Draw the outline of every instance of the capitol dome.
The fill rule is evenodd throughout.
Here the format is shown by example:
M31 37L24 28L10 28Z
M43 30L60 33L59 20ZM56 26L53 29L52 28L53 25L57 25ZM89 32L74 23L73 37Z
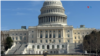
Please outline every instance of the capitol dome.
M43 7L48 6L59 6L63 7L61 1L59 0L46 0L43 5Z
M39 25L56 25L54 24L63 25L67 25L67 16L65 14L65 9L64 9L60 0L45 0L43 6L40 11L41 11L41 14L38 16L39 20Z

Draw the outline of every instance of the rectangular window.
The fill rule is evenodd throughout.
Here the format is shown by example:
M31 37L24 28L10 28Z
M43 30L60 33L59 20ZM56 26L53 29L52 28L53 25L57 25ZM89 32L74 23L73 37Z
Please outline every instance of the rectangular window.
M46 39L46 44L48 42Z
M67 41L70 42L70 40Z
M44 45L42 45L42 49L44 49Z
M42 40L39 41L42 43Z
M17 40L18 40L17 36L16 39Z
M24 40L26 40L26 37L24 37Z
M76 37L75 38L76 40Z
M32 39L32 44L34 42Z
M32 47L34 50L34 45Z
M20 36L20 40L22 40L22 36Z
M54 49L54 45L52 45L52 49Z
M62 45L62 48L64 48L64 45Z
M34 37L32 34L32 39Z
M38 44L37 49L39 49L39 45Z
M68 33L68 37L71 37L69 35Z
M59 40L59 44L61 41L62 40Z

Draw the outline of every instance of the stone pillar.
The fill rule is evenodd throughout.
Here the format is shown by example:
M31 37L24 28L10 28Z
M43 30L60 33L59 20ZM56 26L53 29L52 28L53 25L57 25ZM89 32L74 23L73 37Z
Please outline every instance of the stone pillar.
M52 32L52 37L50 38L53 38L53 29Z
M62 35L63 31L62 29L61 32L61 38L63 38L63 33Z
M49 29L48 31L48 39L49 37Z
M51 22L51 15L50 17L50 24Z
M44 36L43 36L45 39L45 30L42 32L44 32Z
M37 38L40 38L40 30L38 30L39 32L39 37Z
M55 17L55 23L56 21L56 15Z
M58 38L58 30L56 30L56 38Z

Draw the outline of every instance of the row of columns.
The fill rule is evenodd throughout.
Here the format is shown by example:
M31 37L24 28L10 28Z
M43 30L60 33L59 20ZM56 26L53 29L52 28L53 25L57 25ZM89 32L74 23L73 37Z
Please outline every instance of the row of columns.
M49 50L50 49L57 49L57 45L55 45L54 44L54 48L52 46L52 45L45 45L44 46L44 50L45 48L46 50L48 46L49 46ZM37 49L38 49L37 47L38 45L34 45L34 48L33 47L32 45L32 49ZM63 45L58 45L60 47L58 49L66 48L61 46ZM40 49L43 49L42 47L43 45L39 45L39 48Z
M39 24L44 23L53 23L51 22L56 23L54 22L59 23L66 23L66 18L62 17L54 16L51 16L47 17L43 17L39 18Z
M49 34L51 34L52 35L51 38L53 38L53 33L54 34L55 34L55 38L56 38L60 37L57 35L60 34L61 38L63 37L62 32L62 31L61 29L59 33L58 30L46 30L42 30L44 32L41 33L41 30L39 30L38 31L38 38L40 38L40 34L43 34L42 35L44 39L46 36L46 34L47 34L48 34L48 38L49 38ZM54 33L53 31L54 31L56 32ZM48 32L46 33L46 31ZM50 31L51 31L51 32L50 33Z
M54 12L52 13L56 12L59 12L64 13L64 10L58 9L50 9L52 10L48 9L50 10L45 10L41 12L41 14L45 13L49 13Z

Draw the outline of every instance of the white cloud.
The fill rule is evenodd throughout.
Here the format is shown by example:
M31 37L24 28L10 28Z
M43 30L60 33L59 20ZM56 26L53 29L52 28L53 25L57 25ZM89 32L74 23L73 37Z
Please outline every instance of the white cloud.
M69 12L64 13L67 15L68 15L72 14Z
M32 6L37 6L41 4L42 5L43 5L42 1L33 1L31 2Z
M28 15L25 13L17 12L16 15Z

